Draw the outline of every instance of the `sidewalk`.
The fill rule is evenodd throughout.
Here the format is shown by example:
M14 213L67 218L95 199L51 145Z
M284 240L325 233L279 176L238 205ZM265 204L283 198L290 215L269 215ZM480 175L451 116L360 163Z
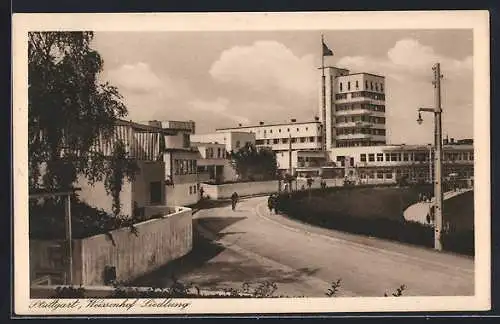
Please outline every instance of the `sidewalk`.
M427 221L427 216L430 210L430 208L434 201L434 196L430 202L419 202L408 207L404 212L404 217L406 221L410 221L417 222L428 225L432 224L432 219L430 224ZM443 194L443 199L446 200L462 194L469 191L474 190L471 188L466 188L464 189L459 189L455 191L448 191Z

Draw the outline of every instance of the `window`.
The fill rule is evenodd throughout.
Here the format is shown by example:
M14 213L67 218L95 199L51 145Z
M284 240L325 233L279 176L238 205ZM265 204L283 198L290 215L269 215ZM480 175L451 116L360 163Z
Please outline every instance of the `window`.
M269 133L273 133L272 128L269 132Z
M393 175L391 171L387 171L386 174L385 173L387 179L392 179L393 177Z
M342 86L342 82L341 81L339 87L340 91L344 90L341 88L343 88Z
M369 162L374 162L375 160L375 154L369 154L368 157Z
M390 155L391 154L387 153L385 155L385 161L390 161Z
M308 131L308 127L306 127L305 130Z
M351 86L351 84L349 81L347 84L347 90L350 90Z
M217 157L220 158L221 158L221 149L219 148L217 148Z
M305 143L306 141L306 137L301 137L300 140L301 143Z
M278 132L281 133L281 129L278 129Z
M398 157L400 155L396 153L391 153L391 161L398 161Z
M291 138L291 143L296 143L296 138Z
M309 137L309 142L314 142L314 137Z
M382 83L380 85L380 91L383 92L384 92L384 87Z
M359 89L359 83L356 79L355 84L356 89Z
M282 140L283 144L287 144L288 142L288 138L283 138Z
M377 174L377 178L379 179L383 179L383 172L382 171L378 171Z
M270 143L271 145L271 140L269 138L267 141L268 146Z
M197 191L197 190L196 186L193 186L193 191L195 195Z
M370 90L373 90L373 82L370 82Z
M408 161L409 159L408 153L403 153L403 161Z
M236 148L240 148L240 146L241 144L239 140L237 140L236 143Z
M471 152L469 154L469 160L472 160L470 161L474 160L474 154L475 153Z
M278 144L279 143L279 139L273 139L273 144Z
M378 91L378 83L375 83L375 90Z
M360 161L362 162L366 162L366 154L360 154Z
M162 182L160 181L150 182L150 203L153 204L158 204L162 202L162 185L161 187Z
M297 128L297 132L299 132L299 128Z
M189 186L189 193L190 195L193 194L192 190L192 186Z
M183 147L185 148L190 147L190 135L188 134L183 134Z

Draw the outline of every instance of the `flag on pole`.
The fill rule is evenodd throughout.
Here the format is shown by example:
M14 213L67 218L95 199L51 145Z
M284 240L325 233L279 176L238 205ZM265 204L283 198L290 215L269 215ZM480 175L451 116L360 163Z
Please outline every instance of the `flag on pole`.
M332 56L334 55L332 50L329 48L328 47L324 42L325 41L322 41L323 55L324 56Z

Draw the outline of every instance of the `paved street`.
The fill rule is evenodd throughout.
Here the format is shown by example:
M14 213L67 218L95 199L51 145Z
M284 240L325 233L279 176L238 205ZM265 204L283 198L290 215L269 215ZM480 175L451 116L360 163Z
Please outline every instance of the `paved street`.
M195 214L195 226L205 239L202 246L198 245L197 257L198 265L182 270L178 267L177 272L182 281L195 283L202 286L239 288L243 282L275 281L279 289L276 293L292 296L322 297L329 287L331 282L341 278L342 285L338 296L383 296L384 292L390 293L404 283L407 287L404 295L430 296L435 295L472 295L474 291L474 264L471 258L400 244L368 237L364 237L318 228L291 220L279 215L270 214L266 205L267 197L244 199L233 213L229 207L224 207L202 210Z

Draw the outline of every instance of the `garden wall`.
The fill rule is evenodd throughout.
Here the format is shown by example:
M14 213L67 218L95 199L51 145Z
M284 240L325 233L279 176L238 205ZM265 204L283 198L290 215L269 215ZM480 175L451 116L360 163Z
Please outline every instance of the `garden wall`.
M129 281L154 270L163 265L188 253L192 248L192 210L188 208L177 207L174 213L167 215L162 218L153 219L133 225L138 230L134 233L129 227L111 231L111 236L104 234L97 235L83 239L73 240L73 284L78 285L104 285L104 270L106 266L116 267L116 281ZM32 277L36 271L43 271L51 267L61 266L51 261L49 248L58 242L40 241L31 240L30 245L30 266Z
M208 196L212 199L225 199L230 198L233 192L237 192L239 196L248 196L262 194L267 194L274 193L278 191L278 180L274 180L270 181L265 181L245 182L222 184L218 185L206 184L201 184L204 191L204 196Z

